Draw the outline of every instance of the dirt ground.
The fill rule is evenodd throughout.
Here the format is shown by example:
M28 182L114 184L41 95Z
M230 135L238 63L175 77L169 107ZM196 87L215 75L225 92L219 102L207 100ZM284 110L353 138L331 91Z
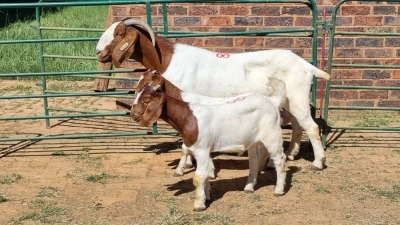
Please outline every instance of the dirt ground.
M95 225L162 224L333 224L400 224L400 136L399 132L333 131L328 138L330 144L326 151L327 168L322 171L314 171L310 167L314 155L307 137L303 135L301 152L295 161L287 161L287 174L286 195L274 198L273 192L276 176L273 170L266 170L261 174L254 193L243 193L248 171L248 160L246 156L226 155L213 155L217 178L211 181L211 199L205 212L192 212L194 197L192 180L195 169L187 169L183 177L176 177L172 175L180 156L181 139L176 135L116 137L89 139L63 139L40 141L0 141L0 224L70 224ZM128 117L109 117L103 118L51 119L51 128L47 129L43 120L24 120L18 121L0 120L0 138L82 133L128 132L152 129L138 128ZM76 98L58 98L50 100L51 107L62 107L85 110L122 111L115 108L115 98L80 97ZM31 100L15 100L3 100L0 109L1 117L37 115L44 113L41 99ZM38 89L32 82L0 81L0 95L12 95L26 93L37 93ZM76 87L90 89L92 83L54 82L48 86L59 90ZM290 140L290 130L284 130L285 147ZM171 129L161 123L161 129Z

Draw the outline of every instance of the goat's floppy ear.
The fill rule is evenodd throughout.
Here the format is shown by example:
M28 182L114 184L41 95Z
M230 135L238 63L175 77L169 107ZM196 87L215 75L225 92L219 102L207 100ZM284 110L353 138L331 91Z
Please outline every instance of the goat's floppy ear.
M115 47L112 54L112 62L115 67L119 67L122 62L126 60L130 57L134 50L134 44L139 36L137 32L126 32L125 36L118 42Z
M163 105L165 100L165 96L164 95L160 93L156 93L152 98L152 100L148 105L142 117L139 122L139 125L142 126L148 126L156 122L157 120L160 116L162 112Z

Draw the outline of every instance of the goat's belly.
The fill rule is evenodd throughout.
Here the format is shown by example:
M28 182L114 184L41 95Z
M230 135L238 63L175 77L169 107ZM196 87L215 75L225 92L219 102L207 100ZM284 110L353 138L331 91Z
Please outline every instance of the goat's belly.
M212 150L211 148L211 152L216 152L231 153L244 152L246 150L244 145L233 145L229 146L225 146L221 147L215 146Z

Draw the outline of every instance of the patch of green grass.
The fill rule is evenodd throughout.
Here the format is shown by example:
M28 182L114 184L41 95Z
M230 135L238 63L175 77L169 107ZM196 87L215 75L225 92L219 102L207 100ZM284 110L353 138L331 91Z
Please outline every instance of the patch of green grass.
M0 196L0 203L7 202L8 200L5 196L1 195Z
M51 155L56 156L64 156L65 154L65 152L61 150L56 150L52 152Z
M315 188L315 190L317 193L326 194L331 193L328 189L327 187L321 185L317 185Z
M58 11L49 13L43 13L41 20L42 26L51 27L82 28L85 29L93 28L100 29L105 29L104 26L108 11L108 6L73 6L69 7L60 7ZM24 44L22 49L20 43L12 44L0 45L0 51L2 54L2 59L0 63L0 73L23 73L40 72L39 44L35 43L30 43ZM95 49L96 41L77 41L75 42L51 42L42 44L43 48L44 54L49 55L74 56L84 56L95 57ZM72 59L54 58L44 58L46 72L55 71L73 71L96 70L97 66L97 60ZM36 21L32 21L16 22L0 30L0 40L13 40L38 39L38 33ZM102 31L86 31L88 30L79 31L46 30L42 30L43 39L76 38L98 38ZM58 76L52 79L65 79L67 78ZM83 80L81 78L70 78L67 79ZM38 77L30 77L29 79L38 79Z
M7 174L0 178L0 184L10 184L18 182L21 178L22 180L22 176L18 174L12 173L11 174Z
M89 149L87 148L83 148L83 149L79 155L78 154L78 159L83 160L88 159L90 156Z
M99 174L91 174L86 176L85 179L87 181L95 183L106 183L109 178L114 178L117 176L113 176L108 174L104 172L103 172Z
M83 149L80 154L79 154L77 158L80 160L81 160L96 168L99 168L103 166L102 160L107 158L108 157L104 155L100 156L94 157L91 156L88 148L83 148Z
M232 222L234 221L230 218L224 215L217 213L215 214L195 214L193 218L197 225L198 224L206 224L213 223L217 222L217 224L221 224L226 225L234 223Z
M23 214L18 218L13 220L13 222L17 224L28 220L34 221L38 221L42 223L50 223L52 224L59 223L64 220L64 215L66 214L66 210L64 208L58 207L55 203L43 200L44 199L34 199L36 200L32 201L33 208L31 212L27 212Z
M250 195L250 198L251 202L254 202L252 203L256 202L260 202L262 199L261 195L253 193Z
M394 149L393 152L400 155L400 149Z
M37 195L37 197L56 197L56 196L59 191L57 188L51 187L44 187L46 188L41 188Z
M168 212L163 217L161 223L163 225L185 225L190 224L191 220L190 215L184 212L180 209L178 207L176 204L177 203L173 203L168 205Z
M31 86L21 85L16 85L14 86L8 86L5 88L1 89L1 93L13 92L17 91L20 92L32 93L33 92L33 88Z
M394 189L390 191L386 190L378 190L377 192L378 196L383 197L381 198L386 198L392 201L398 201L396 200L400 199L400 185L394 185L393 188Z
M95 210L99 210L105 207L100 203L95 203L93 207Z
M68 84L51 84L53 85L49 85L48 89L52 91L57 91L61 92L74 91L78 90L78 85Z

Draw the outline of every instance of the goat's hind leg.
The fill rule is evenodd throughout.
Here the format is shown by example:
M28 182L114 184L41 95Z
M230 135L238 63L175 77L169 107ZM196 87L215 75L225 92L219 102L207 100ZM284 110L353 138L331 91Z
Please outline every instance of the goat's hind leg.
M286 172L285 164L286 160L286 156L284 152L283 151L283 143L282 136L278 134L274 137L268 138L266 140L262 141L266 148L267 148L270 158L273 162L276 172L277 176L276 187L274 192L275 196L280 196L285 194Z
M291 120L292 133L291 137L291 141L289 147L285 153L286 153L288 159L290 160L294 160L295 156L299 153L303 129L302 128L297 121L295 117L292 117Z
M325 169L324 168L326 159L324 149L322 145L321 138L318 125L317 125L311 117L309 114L306 118L298 119L300 126L304 129L308 136L312 145L314 154L314 160L312 163L313 167L319 170Z

